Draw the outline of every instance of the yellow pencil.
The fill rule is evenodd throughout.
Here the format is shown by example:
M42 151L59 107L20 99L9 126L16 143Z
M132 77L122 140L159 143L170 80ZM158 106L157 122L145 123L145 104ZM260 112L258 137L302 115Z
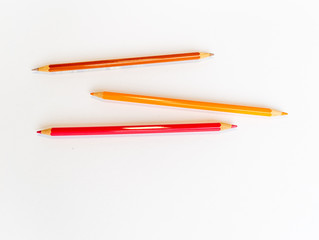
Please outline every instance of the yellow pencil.
M265 108L245 106L235 105L216 103L186 100L159 97L138 95L110 92L95 92L90 94L92 95L107 100L111 100L129 102L158 105L165 106L186 108L215 111L235 113L256 115L265 116L274 116L287 115L287 113L275 110L269 108Z

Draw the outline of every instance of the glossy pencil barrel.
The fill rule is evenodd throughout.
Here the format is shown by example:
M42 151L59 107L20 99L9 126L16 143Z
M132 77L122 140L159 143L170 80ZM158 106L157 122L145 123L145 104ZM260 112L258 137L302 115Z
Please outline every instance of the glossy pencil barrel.
M120 101L137 103L158 105L165 106L186 108L195 109L216 111L225 112L235 113L256 115L267 116L271 116L286 115L286 113L281 112L267 108L254 107L246 106L235 105L216 103L197 101L176 99L159 97L138 95L110 92L99 92L95 93L91 93L91 95L102 98L103 99Z
M173 62L192 60L196 60L207 57L213 55L209 53L191 52L193 53L172 54L166 55L139 57L132 58L116 59L105 60L95 61L79 62L73 63L53 64L41 67L34 70L49 72L69 71L74 70L78 70L98 68L116 67L133 65L150 64L156 63Z
M191 123L189 124L170 124L148 125L143 125L121 126L111 126L89 127L74 127L56 128L52 128L39 131L37 132L43 134L54 136L68 136L91 135L107 135L130 134L139 134L162 133L170 133L193 132L200 132L219 131L227 129L237 127L233 125L222 123Z

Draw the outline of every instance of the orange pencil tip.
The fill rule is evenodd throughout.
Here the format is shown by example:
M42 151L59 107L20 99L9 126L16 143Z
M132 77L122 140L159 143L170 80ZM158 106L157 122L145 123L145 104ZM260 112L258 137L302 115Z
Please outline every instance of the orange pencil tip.
M231 128L237 128L237 125L232 125Z
M282 115L288 115L288 113L284 112L282 112Z
M103 98L103 93L101 92L93 92L89 94L93 95L92 96L100 98Z

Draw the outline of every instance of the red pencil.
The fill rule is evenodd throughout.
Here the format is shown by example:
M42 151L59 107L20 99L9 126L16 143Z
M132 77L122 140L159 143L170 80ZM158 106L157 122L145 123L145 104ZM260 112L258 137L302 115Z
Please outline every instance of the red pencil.
M37 133L53 136L68 136L91 135L107 135L130 134L135 134L158 133L168 133L191 132L198 132L221 131L227 129L234 128L238 126L224 123L189 123L187 124L170 124L148 125L143 125L121 126L109 126L87 127L71 127L53 128L37 131Z
M53 64L33 69L34 71L51 72L78 70L98 68L114 67L134 65L149 64L169 62L175 62L191 60L197 60L209 57L213 55L212 53L196 52L190 53L174 54L154 56L140 57L117 59L104 60L84 62L67 63L57 64Z

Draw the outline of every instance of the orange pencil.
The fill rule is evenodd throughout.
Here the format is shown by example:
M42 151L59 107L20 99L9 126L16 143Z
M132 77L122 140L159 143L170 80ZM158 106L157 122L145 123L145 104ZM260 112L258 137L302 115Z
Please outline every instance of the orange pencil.
M79 70L87 69L100 68L113 67L133 65L150 64L156 63L173 62L192 60L197 60L208 57L214 55L211 53L193 52L191 53L174 54L166 55L152 56L129 58L94 61L82 62L70 63L54 64L48 65L41 67L33 69L33 71L52 72Z
M123 93L107 92L95 92L90 94L103 99L110 100L139 103L146 104L160 105L165 106L186 108L215 111L235 113L256 115L265 116L272 116L287 115L287 113L274 110L269 108L265 108L245 106L224 104L198 101L186 100L167 98L148 96L128 94Z

